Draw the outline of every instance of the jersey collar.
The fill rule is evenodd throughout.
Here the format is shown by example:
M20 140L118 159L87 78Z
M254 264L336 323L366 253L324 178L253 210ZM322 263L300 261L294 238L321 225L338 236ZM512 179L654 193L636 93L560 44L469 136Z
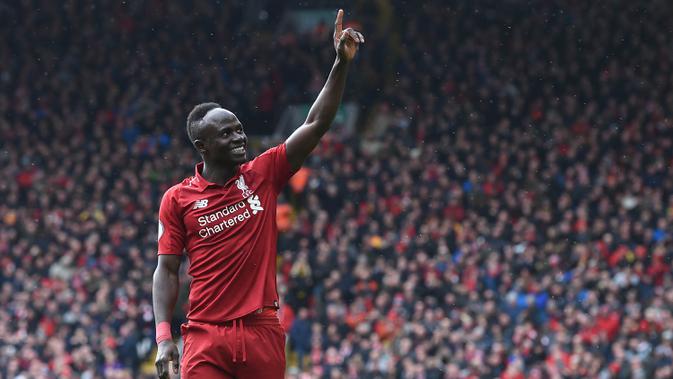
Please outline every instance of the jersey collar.
M204 178L201 174L202 170L203 170L204 162L199 162L201 163L196 164L195 169L194 179L191 184L194 185L199 192L203 192L209 187L222 187L215 183L211 182ZM225 185L230 181L236 179L240 172L240 164L236 169L236 173L229 179Z

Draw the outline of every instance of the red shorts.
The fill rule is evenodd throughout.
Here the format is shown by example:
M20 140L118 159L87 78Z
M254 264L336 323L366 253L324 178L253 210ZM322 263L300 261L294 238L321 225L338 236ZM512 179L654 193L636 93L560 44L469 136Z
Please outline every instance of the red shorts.
M181 363L181 379L206 378L211 379L248 378L283 378L285 371L285 335L280 323L275 309L266 309L246 316L242 318L220 324L203 323L191 321L182 325L181 329L184 342L183 356Z

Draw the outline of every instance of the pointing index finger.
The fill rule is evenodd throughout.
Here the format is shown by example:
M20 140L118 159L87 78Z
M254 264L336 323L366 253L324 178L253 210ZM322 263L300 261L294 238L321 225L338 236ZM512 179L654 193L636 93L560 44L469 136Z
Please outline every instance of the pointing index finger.
M336 17L335 24L335 35L337 38L341 35L342 31L342 29L343 9L339 9Z

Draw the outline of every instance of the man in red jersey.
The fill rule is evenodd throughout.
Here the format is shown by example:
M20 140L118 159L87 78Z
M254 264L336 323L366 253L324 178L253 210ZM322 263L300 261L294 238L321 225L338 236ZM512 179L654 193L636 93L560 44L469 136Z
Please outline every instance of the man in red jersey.
M270 149L251 161L247 161L247 138L237 117L215 103L199 104L192 110L187 119L187 134L204 161L196 165L195 175L168 189L162 199L159 212L158 263L153 279L153 301L157 334L158 351L156 361L157 372L160 378L169 378L169 361L178 373L178 350L172 338L169 324L178 293L178 271L183 251L187 253L190 262L189 273L193 279L190 286L188 322L182 325L184 348L182 363L182 378L283 378L285 368L285 337L277 316L278 298L276 283L276 203L279 192L317 144L332 122L342 97L349 65L364 37L350 28L342 30L343 11L339 10L335 21L334 44L337 55L326 83L310 110L306 120L284 143Z

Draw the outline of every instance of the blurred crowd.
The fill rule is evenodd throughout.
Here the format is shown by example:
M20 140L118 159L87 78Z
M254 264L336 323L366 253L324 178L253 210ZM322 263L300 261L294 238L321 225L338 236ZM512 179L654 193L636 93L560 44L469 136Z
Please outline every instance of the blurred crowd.
M451 2L358 2L351 11L368 42L353 66L346 99L362 104L361 134L347 139L329 133L306 165L305 182L289 186L281 196L290 221L279 237L280 316L288 334L288 378L471 378L673 378L673 123L673 41L670 2L500 1ZM0 47L0 267L0 378L134 378L151 375L154 348L151 279L156 262L156 216L162 191L192 173L196 157L184 132L184 119L194 103L216 100L237 114L250 134L270 134L285 106L311 101L320 89L333 59L329 23L302 33L278 22L287 6L279 2L250 2L257 5L208 2L164 4L152 1L107 3L25 1L0 7L0 31L7 41ZM184 319L184 309L177 309L173 329ZM277 142L265 140L256 151Z

